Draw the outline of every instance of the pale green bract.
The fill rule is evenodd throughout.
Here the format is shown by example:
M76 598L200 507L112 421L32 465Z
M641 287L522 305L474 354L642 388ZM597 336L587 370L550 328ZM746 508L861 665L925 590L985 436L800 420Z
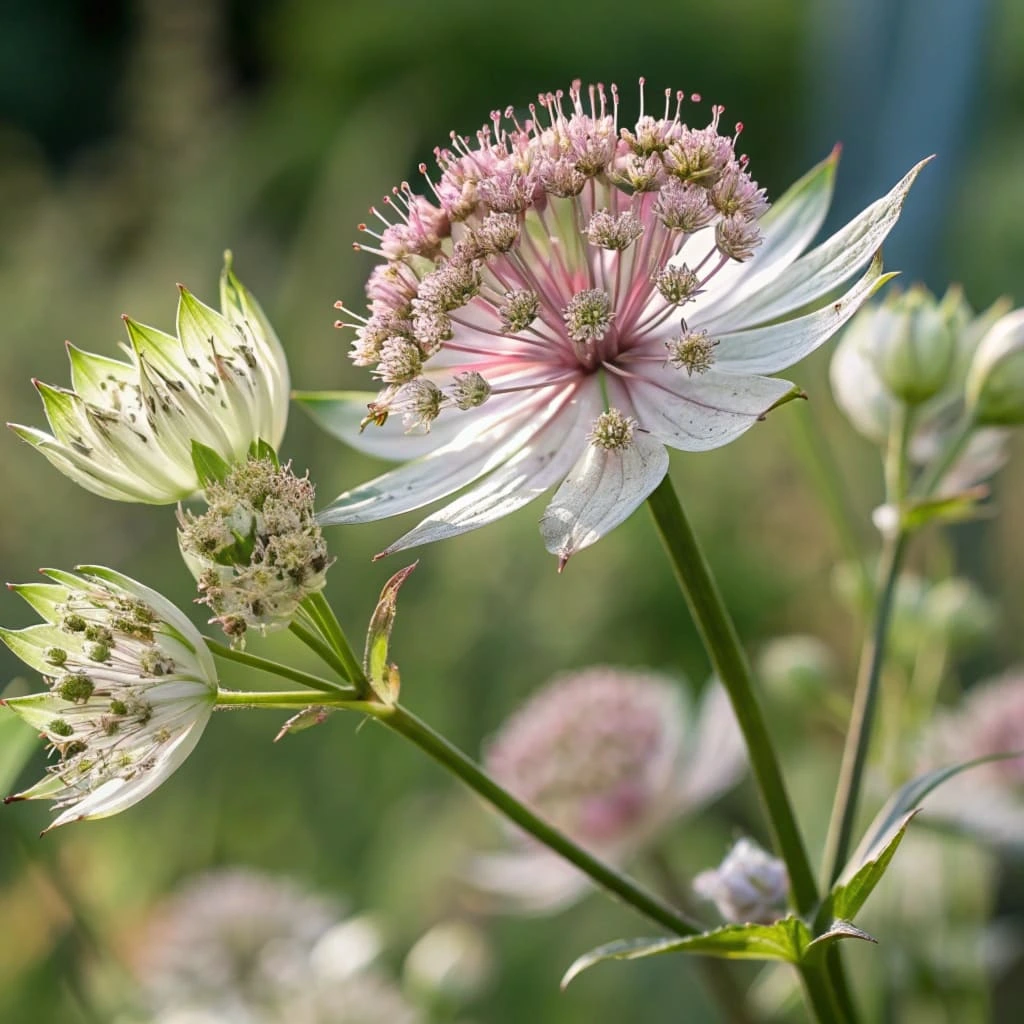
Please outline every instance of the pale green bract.
M207 306L180 285L175 337L125 317L128 362L88 353L68 344L72 388L64 390L35 380L52 433L11 423L16 434L40 451L58 470L91 492L116 500L163 505L187 498L202 488L192 458L192 441L199 441L230 463L243 462L252 444L263 440L276 449L284 434L291 385L284 351L263 311L234 275L228 258L220 280L221 313Z

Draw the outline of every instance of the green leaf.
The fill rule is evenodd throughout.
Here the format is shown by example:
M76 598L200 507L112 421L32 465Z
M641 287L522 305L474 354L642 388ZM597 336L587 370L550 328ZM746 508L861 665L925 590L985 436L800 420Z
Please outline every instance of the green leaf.
M892 825L870 849L869 854L851 874L848 867L830 892L818 914L818 921L834 918L850 921L855 917L883 876L917 810L906 813Z
M580 974L596 964L609 960L632 960L672 953L688 953L735 959L776 960L798 964L813 941L810 930L801 918L789 916L771 924L736 924L724 926L695 936L662 938L643 938L620 940L598 947L578 958L564 975L561 984L563 990Z
M216 451L196 440L192 440L191 450L192 462L200 481L204 488L225 479L231 470L231 464L222 458Z
M341 391L316 391L298 392L292 394L293 400L310 415L314 422L330 435L344 441L350 441L353 436L359 433L361 423L366 416L368 404L378 398L377 392Z
M416 562L394 574L384 586L369 625L364 656L364 668L374 693L383 703L390 706L396 703L399 695L400 681L398 667L388 662L389 641L397 610L397 598L399 589L418 564Z
M937 497L918 501L911 504L902 511L901 522L904 530L914 531L930 523L959 523L990 517L992 513L990 508L982 504L990 492L989 488L982 484L951 496Z
M0 706L0 793L6 793L10 791L24 767L37 747L38 739L36 731L26 724L9 708ZM3 697L12 697L16 684L11 684L4 692Z
M281 740L284 736L299 732L323 723L334 709L319 705L315 705L303 709L286 721L274 738L275 743Z
M249 457L256 460L265 461L269 461L273 464L275 468L280 468L280 464L278 456L274 448L267 442L261 438L251 443L248 452Z

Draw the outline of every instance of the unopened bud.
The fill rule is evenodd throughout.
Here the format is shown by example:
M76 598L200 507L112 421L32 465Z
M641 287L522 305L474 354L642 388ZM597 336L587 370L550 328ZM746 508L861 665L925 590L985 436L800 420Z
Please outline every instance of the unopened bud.
M781 916L788 891L788 879L784 864L750 840L744 838L737 842L718 868L700 873L694 880L693 887L698 896L714 903L719 912L726 921L737 923L771 923Z
M1024 309L1018 309L998 320L980 341L968 371L966 390L967 405L977 424L989 426L1016 426L1024 424Z

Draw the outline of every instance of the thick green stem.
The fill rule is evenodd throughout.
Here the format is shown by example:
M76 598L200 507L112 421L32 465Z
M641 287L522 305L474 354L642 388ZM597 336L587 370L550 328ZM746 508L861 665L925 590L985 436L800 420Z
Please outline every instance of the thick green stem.
M242 664L259 671L283 677L326 693L349 699L356 697L356 692L353 688L344 686L303 671L234 649L208 638L204 638L208 648L216 657Z
M290 624L289 629L298 639L315 653L341 677L347 678L346 666L334 652L331 647L312 631L295 620Z
M352 690L352 697L348 697L338 692L318 697L306 691L238 691L220 688L217 693L216 706L223 708L252 709L282 709L286 710L309 707L334 707L351 709L357 701Z
M369 713L384 725L408 739L463 782L515 824L590 877L594 883L671 932L683 936L697 934L701 929L673 907L625 875L596 858L534 813L494 781L470 758L408 710L398 705L391 706L377 705Z
M343 665L346 678L362 691L364 696L369 696L367 680L361 662L355 654L348 641L346 636L324 594L319 592L305 599L303 605L306 611L316 623L321 633Z
M796 909L803 915L811 915L818 901L817 887L764 716L753 685L751 672L733 623L669 477L667 476L647 500L681 588L717 674L729 696L746 744L751 765L773 832L776 846L786 865Z
M880 590L872 629L866 638L860 661L852 711L826 845L825 864L829 865L827 881L830 886L841 873L847 859L851 845L863 775L870 743L896 584L906 548L907 536L902 531L885 542L879 567Z

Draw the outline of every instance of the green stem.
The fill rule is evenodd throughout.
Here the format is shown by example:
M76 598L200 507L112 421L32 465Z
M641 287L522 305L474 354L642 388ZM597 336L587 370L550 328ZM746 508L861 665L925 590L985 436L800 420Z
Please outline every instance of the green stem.
M361 662L356 656L348 641L346 636L331 607L322 592L318 592L305 599L303 606L317 624L323 636L339 659L344 667L344 674L348 680L362 690L364 697L369 693L368 684Z
M846 1024L853 1019L836 1002L825 976L803 964L798 969L806 996L819 1022L823 1024Z
M941 482L942 478L953 465L961 454L972 436L975 426L973 419L966 418L958 424L945 449L922 477L916 490L916 495L925 498L930 496Z
M360 704L354 695L350 698L337 691L323 697L318 697L306 691L240 691L221 688L217 691L216 706L221 707L252 709L288 709L326 706L352 709L354 705Z
M309 673L231 648L209 638L204 638L207 646L211 653L224 660L232 661L260 671L286 678L317 690L346 697L356 697L355 690L330 681Z
M752 675L734 625L668 475L647 500L679 583L719 678L728 694L745 741L754 775L774 833L775 843L786 865L796 909L803 915L811 915L818 901L817 887L768 729L752 680Z
M340 676L347 679L346 666L330 647L323 640L310 630L296 621L292 621L288 629L301 641L315 653Z
M600 887L675 934L686 937L702 930L679 911L625 875L596 858L534 813L494 781L471 759L411 712L399 705L374 705L368 713L390 729L411 741L433 759L455 775L511 821L586 874Z
M873 627L866 639L860 661L850 724L844 749L839 781L826 843L825 864L830 865L827 880L831 886L841 873L849 853L861 787L871 736L895 590L907 543L907 535L901 531L885 541L879 567L880 592L876 607Z

